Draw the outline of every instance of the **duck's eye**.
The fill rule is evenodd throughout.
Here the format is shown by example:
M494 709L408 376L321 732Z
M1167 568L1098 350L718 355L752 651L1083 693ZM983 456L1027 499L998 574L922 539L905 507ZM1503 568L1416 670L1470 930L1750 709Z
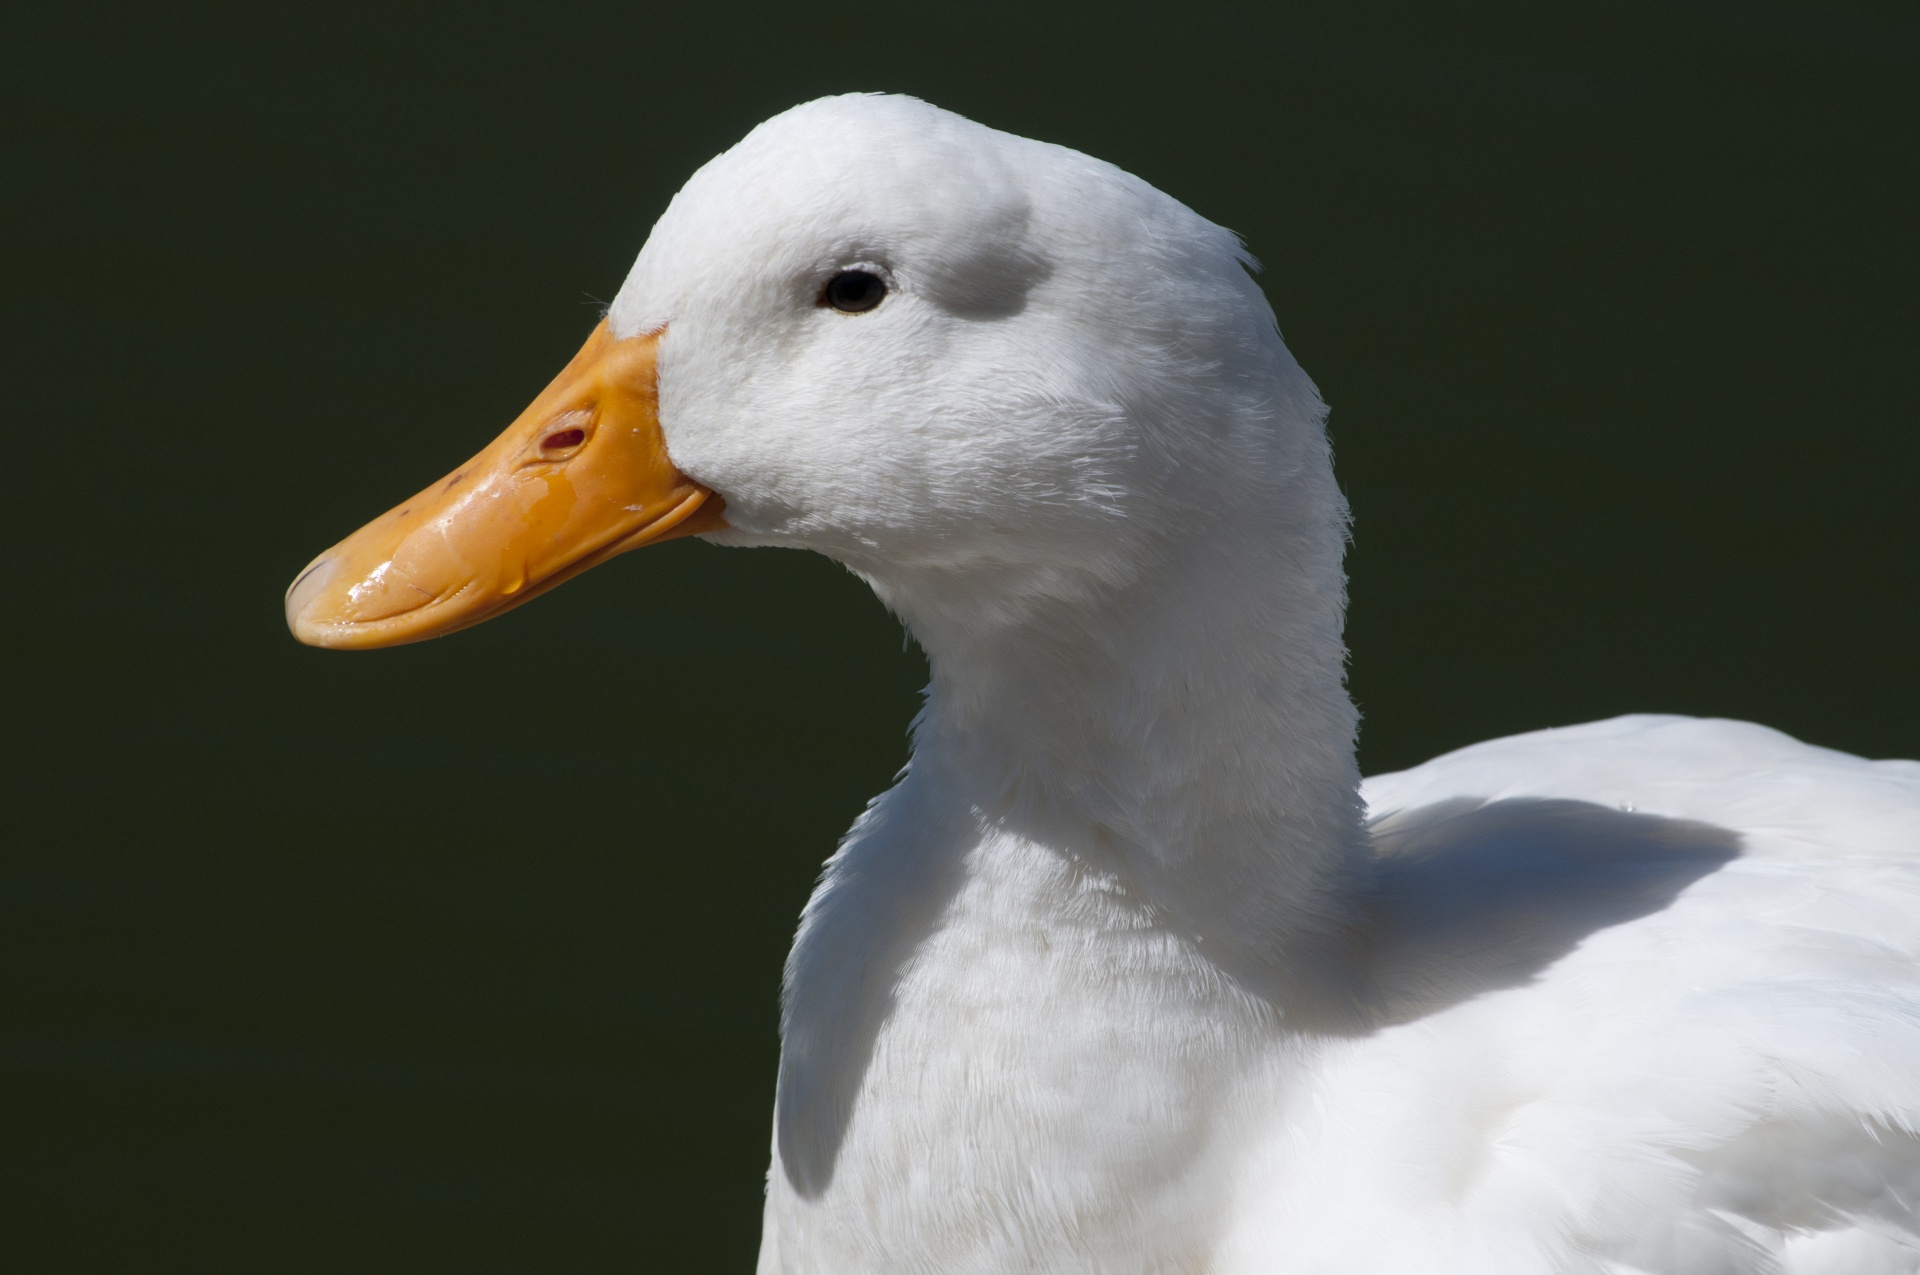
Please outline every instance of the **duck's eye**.
M827 282L822 295L822 302L841 312L856 313L871 310L881 302L887 291L884 281L872 272L855 270L840 273Z
M542 449L549 452L558 451L578 446L584 441L585 433L582 428L566 428L545 436L541 443Z

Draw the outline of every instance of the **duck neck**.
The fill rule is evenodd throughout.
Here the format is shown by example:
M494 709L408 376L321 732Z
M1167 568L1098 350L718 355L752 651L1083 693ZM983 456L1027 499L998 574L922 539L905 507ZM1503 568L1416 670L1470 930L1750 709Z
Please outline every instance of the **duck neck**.
M1341 540L1337 496L1310 525L1199 526L1186 539L1162 544L1124 580L1068 588L973 574L947 579L873 580L878 593L903 617L928 653L932 675L926 707L915 729L914 774L946 787L985 820L1066 854L1103 859L1154 916L1235 977L1282 996L1345 918L1343 900L1365 844L1353 746L1357 716L1343 681Z

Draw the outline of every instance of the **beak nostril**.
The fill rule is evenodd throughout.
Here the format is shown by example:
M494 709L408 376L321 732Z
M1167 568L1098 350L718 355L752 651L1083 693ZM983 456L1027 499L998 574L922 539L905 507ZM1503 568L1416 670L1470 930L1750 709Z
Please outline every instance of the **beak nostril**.
M549 435L541 441L541 448L545 451L558 451L577 446L584 441L585 431L580 428L568 428Z

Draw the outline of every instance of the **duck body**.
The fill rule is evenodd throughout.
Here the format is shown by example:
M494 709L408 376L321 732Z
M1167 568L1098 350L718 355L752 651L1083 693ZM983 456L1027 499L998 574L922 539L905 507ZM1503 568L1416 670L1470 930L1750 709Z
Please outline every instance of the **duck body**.
M529 412L468 466L318 558L288 592L288 620L304 641L346 648L415 640L479 621L622 549L669 535L824 552L866 580L927 651L931 677L909 767L829 859L787 963L761 1275L1160 1273L1191 1275L1878 1275L1920 1268L1920 765L1864 762L1737 723L1634 717L1491 742L1361 784L1342 642L1346 521L1316 389L1288 351L1236 238L1137 178L1079 153L994 131L912 99L856 94L778 115L695 174L656 225L601 328Z
M1224 974L1194 937L1162 922L1099 851L1015 834L909 777L868 813L831 865L793 958L788 1030L808 1055L784 1066L761 1271L1655 1272L1902 1272L1920 1263L1914 1203L1920 1196L1920 877L1912 845L1920 814L1920 763L1861 761L1743 723L1643 715L1490 742L1367 783L1374 871L1353 880L1339 999L1293 1015ZM811 1015L845 1033L816 1046Z

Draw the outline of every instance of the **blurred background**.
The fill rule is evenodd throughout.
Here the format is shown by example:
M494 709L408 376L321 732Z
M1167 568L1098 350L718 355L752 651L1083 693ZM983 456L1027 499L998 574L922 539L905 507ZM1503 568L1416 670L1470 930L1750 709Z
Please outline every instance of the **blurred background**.
M506 618L445 641L363 656L302 650L284 632L280 593L310 556L472 453L516 414L580 343L671 194L696 166L782 107L832 91L892 89L1117 162L1246 236L1291 345L1330 401L1339 468L1356 512L1350 646L1369 772L1498 734L1639 710L1734 716L1867 756L1920 755L1915 124L1920 10L1839 2L1048 5L495 4L397 5L0 9L0 306L8 428L5 833L0 866L0 1264L13 1271L748 1271L755 1251L774 1077L778 972L797 912L837 835L901 764L924 664L863 587L824 559L679 543L623 559Z

